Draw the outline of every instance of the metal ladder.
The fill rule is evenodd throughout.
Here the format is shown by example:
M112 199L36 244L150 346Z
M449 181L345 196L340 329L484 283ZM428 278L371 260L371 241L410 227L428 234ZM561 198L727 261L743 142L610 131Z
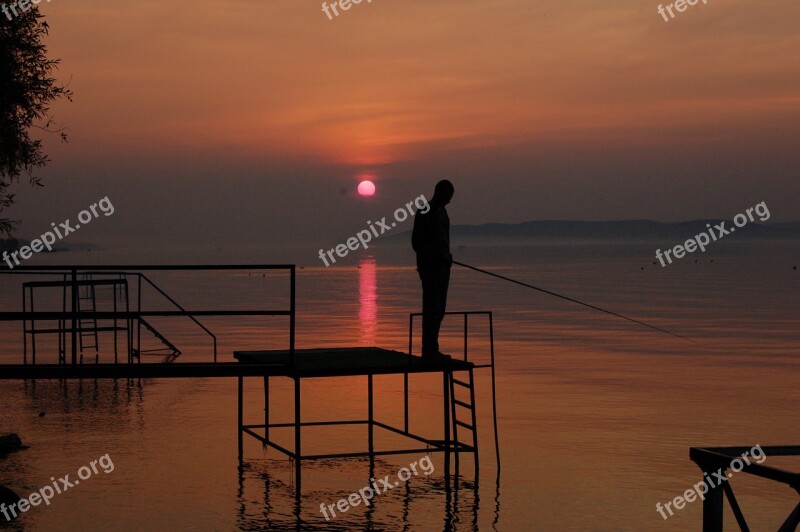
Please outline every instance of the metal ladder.
M479 463L476 402L474 370L489 369L491 377L491 399L494 445L498 480L500 476L501 464L498 429L496 387L495 382L495 361L493 315L492 311L446 311L445 316L457 315L463 317L463 362L469 362L469 316L485 316L488 320L488 339L489 361L476 364L472 362L472 367L467 369L444 368L445 376L445 394L449 396L445 400L445 416L446 420L445 431L445 440L435 440L436 444L442 443L446 452L455 452L456 479L458 477L459 455L462 451L474 453L475 477L476 481L479 474ZM413 358L415 316L422 319L422 313L409 313L409 331L408 344L409 364ZM404 376L404 422L405 432L409 433L409 380L407 372ZM472 432L472 442L469 444L459 439L459 427L463 430ZM469 390L469 399L456 397L456 391L462 388ZM467 372L466 380L454 377L463 372ZM469 421L463 420L463 414L468 414Z
M94 349L95 363L99 363L99 348L98 329L97 318L80 318L78 321L80 354L82 364L85 351ZM87 281L86 285L78 287L77 308L78 312L88 312L95 313L97 309L95 286L91 282L91 274L83 274L83 281ZM83 302L88 302L88 307Z
M455 464L457 472L459 467L459 456L461 451L472 451L474 455L475 469L478 470L479 462L477 427L477 418L475 398L474 379L473 368L466 371L468 377L466 381L460 380L455 377L455 372L450 373L449 383L450 389L450 400L453 440L453 445L455 453ZM459 426L466 429L472 433L472 446L464 444L459 440L458 429ZM455 390L459 388L466 388L469 392L469 397L468 401L457 398ZM469 423L463 421L459 418L458 414L461 410L466 410L469 414L470 418Z

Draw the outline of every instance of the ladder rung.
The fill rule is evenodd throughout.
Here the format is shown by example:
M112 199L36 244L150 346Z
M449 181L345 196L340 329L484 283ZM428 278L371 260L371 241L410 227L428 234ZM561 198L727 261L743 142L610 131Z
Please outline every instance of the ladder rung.
M453 399L454 403L461 406L471 410L475 407L473 405L459 400L457 399Z
M464 427L472 431L474 431L474 427L471 425L465 423L458 420L454 420L456 424Z
M457 384L470 389L471 385L465 382L452 378L452 382L455 384Z

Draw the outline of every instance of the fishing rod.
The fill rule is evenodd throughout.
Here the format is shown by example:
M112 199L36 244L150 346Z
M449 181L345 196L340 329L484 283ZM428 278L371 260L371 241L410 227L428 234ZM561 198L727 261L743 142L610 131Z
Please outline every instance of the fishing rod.
M607 314L627 320L631 322L639 324L654 330L689 341L694 342L694 340L632 318L569 297L541 288L485 270L463 263L453 260L454 264L494 277L535 290L550 295L590 308L600 311Z

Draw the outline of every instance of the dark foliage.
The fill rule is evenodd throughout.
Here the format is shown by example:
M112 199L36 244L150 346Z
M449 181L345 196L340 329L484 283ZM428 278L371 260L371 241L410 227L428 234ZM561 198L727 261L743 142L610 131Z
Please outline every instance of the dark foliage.
M51 115L49 105L55 100L63 97L71 100L72 93L66 86L58 84L52 75L60 61L47 58L47 50L42 41L50 29L36 6L25 12L21 12L10 20L0 13L0 213L14 203L14 195L10 191L12 187L24 175L33 186L42 186L41 180L36 174L36 170L44 166L49 160L43 152L42 139L30 137L32 129L47 133L59 135L62 141L66 141L66 134L63 128L57 128ZM0 233L9 235L18 222L0 217Z

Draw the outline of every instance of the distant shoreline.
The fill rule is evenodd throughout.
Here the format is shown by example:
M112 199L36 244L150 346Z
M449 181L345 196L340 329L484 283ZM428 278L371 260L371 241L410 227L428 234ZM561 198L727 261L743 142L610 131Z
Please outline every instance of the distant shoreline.
M475 225L451 225L451 239L476 238L508 239L571 240L578 239L593 240L612 239L627 240L660 239L665 238L683 240L706 229L708 224L714 225L727 220L717 219L705 219L681 222L658 222L649 220L595 221L562 221L550 220L525 222L516 224L494 223ZM800 239L800 222L780 223L750 224L738 233L736 237L764 239ZM386 238L388 240L409 239L409 231Z

